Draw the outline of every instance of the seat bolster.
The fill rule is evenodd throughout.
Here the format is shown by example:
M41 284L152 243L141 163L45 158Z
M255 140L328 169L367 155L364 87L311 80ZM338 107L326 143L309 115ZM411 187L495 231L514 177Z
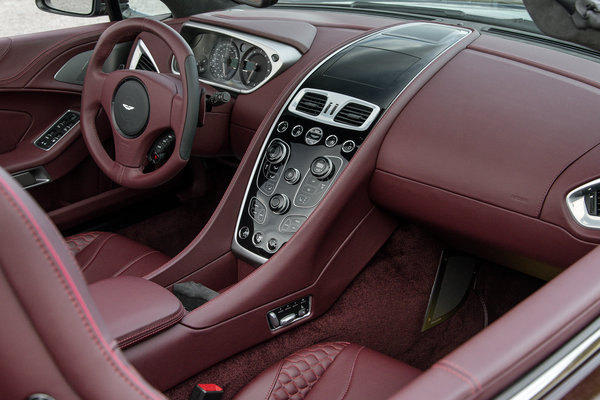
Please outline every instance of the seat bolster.
M320 380L307 395L305 400L330 399L358 400L371 399L387 399L418 376L421 371L404 363L363 346L352 344L345 349L336 359Z
M92 283L104 279L124 275L142 277L153 271L170 260L167 256L142 244L117 234L106 232L91 232L66 238L70 250L75 253L75 257L80 266L86 281Z
M346 400L376 398L381 400L390 396L417 376L420 371L401 362L362 346L345 342L322 343L299 351L267 369L235 396L235 400L256 399L281 400L295 399L331 399L342 398Z

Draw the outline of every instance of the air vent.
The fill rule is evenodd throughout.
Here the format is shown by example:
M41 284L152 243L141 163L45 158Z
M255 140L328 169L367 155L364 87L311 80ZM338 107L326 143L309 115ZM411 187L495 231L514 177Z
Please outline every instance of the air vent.
M584 200L587 211L589 215L596 216L600 216L600 197L598 192L600 188L594 187L586 190L584 194Z
M347 103L338 113L333 120L336 122L358 127L364 124L370 116L373 111L373 108L363 105L356 103Z
M157 71L153 64L151 59L145 54L142 52L139 59L135 69L140 70L150 71L157 72Z
M324 107L326 103L327 99L326 95L319 94L311 92L306 92L299 102L295 109L298 111L310 115L316 116L320 114Z

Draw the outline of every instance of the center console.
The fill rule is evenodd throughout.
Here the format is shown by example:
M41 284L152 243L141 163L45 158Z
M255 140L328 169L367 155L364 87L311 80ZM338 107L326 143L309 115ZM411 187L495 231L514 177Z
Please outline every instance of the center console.
M273 125L254 167L239 214L232 249L239 256L256 265L264 263L293 236L316 208L365 140L374 124L406 86L430 63L446 49L469 33L465 30L442 25L413 23L394 27L370 36L344 48L317 67L290 98Z

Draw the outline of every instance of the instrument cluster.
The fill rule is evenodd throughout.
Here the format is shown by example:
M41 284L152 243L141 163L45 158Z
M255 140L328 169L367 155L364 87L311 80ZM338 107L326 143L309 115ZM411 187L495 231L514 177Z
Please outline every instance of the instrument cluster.
M285 68L300 59L300 53L294 48L271 40L250 35L192 23L184 25L182 35L189 43L195 56L200 80L211 85L242 93L248 93L257 89ZM179 72L175 61L173 67L174 72Z

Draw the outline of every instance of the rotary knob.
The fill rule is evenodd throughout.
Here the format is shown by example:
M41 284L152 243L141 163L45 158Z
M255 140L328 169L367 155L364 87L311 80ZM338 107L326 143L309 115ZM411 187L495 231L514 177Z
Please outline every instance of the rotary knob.
M280 141L273 141L268 147L266 153L266 157L268 161L274 164L280 163L286 158L287 154L287 147Z
M311 173L319 180L325 180L329 178L333 173L335 168L331 160L328 158L320 156L320 157L315 158L311 164L310 169Z
M283 214L288 211L290 205L290 201L288 197L284 194L276 194L271 197L269 202L269 206L272 211L277 214Z

